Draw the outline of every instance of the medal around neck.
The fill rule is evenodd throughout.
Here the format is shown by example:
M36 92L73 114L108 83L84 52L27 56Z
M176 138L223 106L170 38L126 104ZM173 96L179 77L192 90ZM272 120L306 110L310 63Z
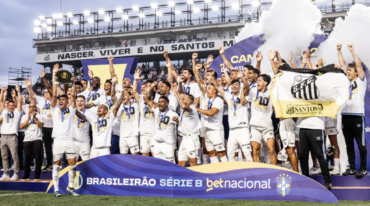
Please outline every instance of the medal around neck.
M71 72L70 72L67 70L59 70L56 74L55 73L56 77L58 77L58 82L61 84L67 84L72 82L72 76Z

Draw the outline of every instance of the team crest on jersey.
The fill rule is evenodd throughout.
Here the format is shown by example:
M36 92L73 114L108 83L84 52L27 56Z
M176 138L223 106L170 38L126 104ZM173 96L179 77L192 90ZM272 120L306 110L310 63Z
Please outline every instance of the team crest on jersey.
M135 108L133 107L131 107L131 110L130 108L126 108L126 112L128 110L130 109L130 121L131 120L135 119ZM121 119L124 121L128 121L129 118L125 111L125 110L123 110L121 115Z
M68 107L65 109L64 115L64 119L68 118L69 116L70 118L70 111ZM58 114L58 116L61 120L61 110L59 108Z
M166 129L170 120L170 117L169 116L165 116L162 120L161 123L160 121L160 117L159 116L155 117L157 118L157 122L159 122L160 122L160 127L163 129Z
M277 186L277 190L278 194L279 194L284 197L285 196L289 194L291 189L291 184L292 182L291 177L289 177L289 175L282 174L284 175L281 175L276 178Z
M320 95L320 93L316 85L317 76L306 77L299 75L298 75L294 77L294 82L291 88L291 94L292 94L294 98L299 99L311 100L318 99Z

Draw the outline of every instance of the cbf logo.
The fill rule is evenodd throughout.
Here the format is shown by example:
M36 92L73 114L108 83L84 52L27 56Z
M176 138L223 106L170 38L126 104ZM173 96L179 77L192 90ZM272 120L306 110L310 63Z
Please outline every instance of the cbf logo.
M318 99L320 95L319 92L318 88L317 88L315 83L317 79L317 77L315 76L308 77L304 77L300 75L294 77L294 82L291 88L291 94L295 97L293 98L309 100Z
M81 173L80 175L80 171L76 171L76 174L74 182L74 189L76 190L80 189L83 183L83 179Z
M290 193L291 185L291 177L289 177L289 175L286 175L284 174L277 177L277 190L278 194L282 195L283 197L289 194Z

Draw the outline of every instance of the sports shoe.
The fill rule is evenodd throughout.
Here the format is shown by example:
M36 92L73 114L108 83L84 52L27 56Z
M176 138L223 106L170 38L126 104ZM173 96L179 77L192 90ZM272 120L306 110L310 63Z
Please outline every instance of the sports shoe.
M313 166L313 167L310 168L309 171L310 174L315 171L317 170L317 168Z
M9 179L12 181L17 181L18 180L18 176L19 175L15 174Z
M21 181L28 181L29 179L29 177L23 176L21 179Z
M331 190L332 186L331 182L326 182L325 185L324 185L326 189Z
M0 181L6 181L10 180L10 177L7 175L3 174L1 178L0 177Z
M354 175L357 177L362 177L366 175L367 175L367 170L365 169L361 169Z
M321 174L321 168L319 167L320 168L315 168L317 169L310 174L314 175L318 175Z
M53 166L50 166L46 167L46 170L49 171L53 171Z
M30 169L31 171L35 171L35 166L31 166Z
M288 158L288 156L285 150L282 150L278 153L277 158L280 162L281 161L286 162Z
M69 192L74 196L79 196L79 194L74 191L74 188L67 187L66 191L67 189L67 192Z
M347 169L346 172L342 173L343 176L354 175L356 174L356 170L354 169Z
M13 171L14 171L14 165L8 170Z
M335 168L331 171L330 170L330 175L340 175L340 173L339 169Z
M59 192L60 191L55 191L54 193L55 197L60 197L61 196Z

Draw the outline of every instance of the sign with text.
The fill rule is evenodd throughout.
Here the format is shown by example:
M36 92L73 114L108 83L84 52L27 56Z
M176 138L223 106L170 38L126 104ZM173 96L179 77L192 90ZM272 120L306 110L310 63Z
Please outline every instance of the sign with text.
M313 180L285 168L260 163L240 162L231 162L210 164L188 168L185 168L163 160L151 157L131 155L110 155L96 158L83 162L77 166L76 172L75 185L76 193L87 195L139 196L190 198L219 199L271 200L294 201L329 202L338 203L337 198L329 191L320 184ZM66 189L68 182L68 167L59 173L60 175L59 187L61 194L67 194ZM46 192L53 193L53 181Z
M144 55L161 54L165 51L172 53L196 52L205 51L218 50L219 46L229 47L233 45L235 40L233 39L225 39L223 40L199 41L167 44L148 45L142 46L122 47L93 50L85 50L70 52L39 54L36 55L36 63L41 63L67 61L79 60L88 59L95 59L106 58L110 56L119 57L134 57Z

